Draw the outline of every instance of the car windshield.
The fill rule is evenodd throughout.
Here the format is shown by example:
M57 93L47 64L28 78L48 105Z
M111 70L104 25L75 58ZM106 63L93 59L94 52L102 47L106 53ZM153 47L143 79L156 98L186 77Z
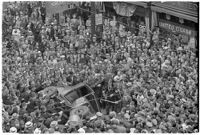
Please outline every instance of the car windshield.
M77 89L70 92L65 95L65 98L71 103L72 103L79 98L89 94L90 93L92 92L86 87L84 86L82 87Z
M72 91L66 94L65 97L70 103L72 103L77 99L82 96L77 92L79 91L75 90L73 91Z

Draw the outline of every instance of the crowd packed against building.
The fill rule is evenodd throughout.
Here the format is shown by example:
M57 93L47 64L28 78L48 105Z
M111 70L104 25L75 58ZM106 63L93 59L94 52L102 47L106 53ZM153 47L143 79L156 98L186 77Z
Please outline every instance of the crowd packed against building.
M103 20L101 36L91 33L91 25L86 25L87 20L77 13L67 13L64 23L61 25L55 16L47 16L45 3L39 2L10 2L3 11L2 38L2 60L3 64L2 73L2 78L3 120L2 122L3 132L20 133L94 133L190 133L199 132L198 113L199 115L198 86L198 60L196 48L182 42L182 38L172 33L163 33L158 26L151 30L145 28L145 21L140 20L136 26L131 28L115 18L106 18ZM56 102L49 100L48 104L41 99L42 95L37 92L49 86L64 86L68 85L72 86L82 82L90 83L90 81L106 77L109 73L110 77L108 81L102 88L102 94L105 99L109 99L120 102L102 104L102 112L97 112L92 118L84 117L82 125L71 128L66 124L69 119L62 117L62 111L51 113Z

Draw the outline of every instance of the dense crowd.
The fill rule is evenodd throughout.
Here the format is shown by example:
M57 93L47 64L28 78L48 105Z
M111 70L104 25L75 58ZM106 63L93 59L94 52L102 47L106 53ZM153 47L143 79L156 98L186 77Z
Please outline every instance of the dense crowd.
M91 28L86 26L86 22L80 17L75 14L66 18L65 25L60 25L54 17L50 17L46 15L44 3L38 2L10 2L9 6L3 11L2 46L3 69L2 73L3 123L3 132L22 133L64 133L69 132L73 133L77 132L84 133L100 132L107 133L193 133L199 131L198 122L198 70L197 72L198 61L195 48L189 48L179 42L179 39L174 39L170 37L159 38L160 34L158 28L151 32L152 38L152 42L141 24L137 33L134 33L125 29L126 26L115 21L109 22L108 18L103 25L103 31L102 38L98 39L94 34L91 38ZM58 112L50 114L52 107L50 102L47 104L43 103L41 95L37 92L49 86L57 86L74 85L80 82L88 82L105 76L108 74L112 75L109 82L102 91L105 97L115 94L121 96L115 97L121 99L120 103L112 104L113 103L105 104L105 113L97 112L93 118L85 118L82 125L78 127L69 128L67 124L61 122L62 113Z

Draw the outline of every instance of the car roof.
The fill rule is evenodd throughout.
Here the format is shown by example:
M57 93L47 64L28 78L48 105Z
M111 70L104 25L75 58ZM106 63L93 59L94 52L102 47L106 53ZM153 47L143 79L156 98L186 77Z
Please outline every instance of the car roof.
M57 87L57 89L59 93L59 94L63 96L72 91L83 86L87 86L86 85L85 83L80 83L78 84L73 86L61 87Z
M44 89L39 92L40 93L44 93L49 90L50 90L52 91L47 94L50 95L54 93L54 92L58 92L59 95L63 96L72 91L83 86L85 86L91 90L93 91L90 87L86 86L88 85L84 83L79 83L79 84L72 86L61 87L57 86L51 86Z

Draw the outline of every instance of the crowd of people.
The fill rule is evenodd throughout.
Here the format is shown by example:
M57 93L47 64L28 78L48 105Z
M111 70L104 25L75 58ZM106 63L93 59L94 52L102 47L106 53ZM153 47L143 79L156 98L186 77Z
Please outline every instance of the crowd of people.
M94 34L91 38L91 28L86 26L86 22L80 17L75 14L66 18L65 25L60 25L54 17L48 17L45 8L45 4L41 2L10 2L5 10L3 10L2 45L2 63L3 61L2 76L3 120L2 122L3 132L20 133L77 133L91 133L93 132L104 133L193 133L199 131L198 122L199 107L198 100L198 60L195 48L189 48L179 42L179 39L174 39L170 37L159 38L159 27L152 32L152 42L143 27L139 27L139 33L128 32L124 25L114 21L111 26L108 18L103 25L103 29L102 38L98 39ZM107 74L111 75L108 85L104 86L103 92L104 98L109 97L115 93L119 95L120 103L113 104L111 103L104 105L105 113L97 112L93 118L85 118L82 125L71 129L67 124L61 124L62 113L58 112L53 114L49 113L51 109L51 103L45 105L42 100L41 95L37 92L49 86L57 86L74 85L83 82L88 82L100 78L104 78ZM116 105L121 105L120 110Z

